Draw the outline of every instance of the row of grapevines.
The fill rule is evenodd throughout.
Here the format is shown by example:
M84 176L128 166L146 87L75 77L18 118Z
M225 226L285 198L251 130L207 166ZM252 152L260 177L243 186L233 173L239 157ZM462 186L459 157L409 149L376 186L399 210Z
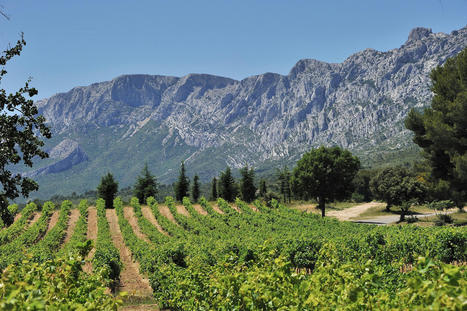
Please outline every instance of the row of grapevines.
M50 202L44 203L41 215L37 222L36 222L25 231L21 235L11 242L3 245L0 248L0 269L5 268L8 264L21 262L25 254L27 249L41 239L45 233L48 227L48 223L51 215L54 209L54 205Z
M133 208L136 217L138 222L139 227L144 234L148 237L151 242L158 244L164 243L170 238L158 231L151 222L144 217L141 210L141 207L137 198L133 197L130 202L130 204Z
M156 253L153 245L142 240L137 237L128 221L124 216L123 203L120 197L117 197L114 201L114 207L117 213L120 230L121 230L125 245L129 248L131 252L133 257L140 263L140 268L141 272L146 273L153 273L153 268L157 261Z
M170 236L175 237L183 238L185 236L186 232L179 226L173 223L165 217L161 215L157 202L153 197L149 197L147 200L148 205L150 208L157 221L161 226Z
M62 243L66 233L70 211L72 207L72 203L67 200L62 202L60 210L59 218L57 222L53 228L45 235L43 239L33 246L29 251L33 256L34 261L44 261L48 259L52 259L55 255L57 251Z
M33 216L34 212L37 210L37 206L33 203L29 203L23 210L20 218L14 223L0 232L0 245L6 244L14 239L24 231L29 219Z
M118 282L122 265L118 249L114 245L111 237L110 228L106 217L105 202L103 199L98 199L96 202L97 213L98 217L98 232L96 242L96 251L93 258L93 271L96 270L103 269L107 279L110 280L109 287L114 288Z
M79 204L78 208L80 212L80 216L77 221L74 230L70 239L63 247L58 254L68 256L70 253L83 250L87 253L91 246L91 241L87 239L87 229L88 207L88 200L82 200ZM80 254L83 256L84 258L84 254Z

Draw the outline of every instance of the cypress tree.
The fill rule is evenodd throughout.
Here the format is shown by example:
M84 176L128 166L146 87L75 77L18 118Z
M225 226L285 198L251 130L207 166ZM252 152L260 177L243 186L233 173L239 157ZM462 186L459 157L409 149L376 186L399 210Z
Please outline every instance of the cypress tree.
M265 197L267 193L267 188L266 181L263 179L261 179L260 182L259 193L260 197Z
M253 168L248 168L250 167L246 166L240 170L241 175L242 177L240 189L242 197L243 200L247 202L251 202L255 199L256 187L254 184L254 172Z
M142 171L140 176L138 176L137 181L134 188L134 194L138 199L140 204L145 204L147 198L151 196L156 197L158 191L157 186L157 181L155 177L150 173L146 162L144 169Z
M283 202L290 202L291 200L291 187L290 182L291 174L287 166L286 166L281 170L279 172L279 186L280 192L282 196Z
M200 196L200 190L199 179L198 175L195 175L193 181L192 195L194 202L197 202Z
M217 199L218 197L217 185L218 181L216 177L214 177L212 181L211 196L211 200L213 201Z
M181 165L179 177L177 182L175 185L175 190L176 200L182 202L183 198L189 195L189 180L186 176L185 167L184 162L181 162Z
M115 198L116 194L118 191L118 183L114 180L113 175L109 172L108 174L102 177L101 182L97 189L98 195L98 197L104 199L105 203L105 209L109 209L113 208L113 201Z

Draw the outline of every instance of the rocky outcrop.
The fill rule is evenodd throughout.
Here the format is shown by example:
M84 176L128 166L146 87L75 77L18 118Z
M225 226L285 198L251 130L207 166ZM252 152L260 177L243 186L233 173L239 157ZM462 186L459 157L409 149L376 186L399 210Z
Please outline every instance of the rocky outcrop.
M43 176L44 175L59 173L65 171L82 162L89 160L85 152L82 150L77 142L69 139L65 139L55 147L48 152L51 159L56 160L50 164L26 174L25 175L29 177Z

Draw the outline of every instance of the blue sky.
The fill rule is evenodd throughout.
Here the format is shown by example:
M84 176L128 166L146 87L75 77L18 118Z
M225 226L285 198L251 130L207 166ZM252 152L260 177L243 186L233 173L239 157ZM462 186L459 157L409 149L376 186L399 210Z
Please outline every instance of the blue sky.
M38 99L69 90L73 87L111 79L122 74L140 73L182 76L191 73L206 73L242 79L251 75L272 72L286 74L299 59L312 58L329 62L340 62L353 53L366 48L372 48L383 51L398 47L406 41L409 31L416 26L432 28L434 32L447 32L467 26L467 0L370 0L366 1L350 0L333 1L277 0L213 0L209 1L147 0L122 1L118 0L43 1L31 0L0 0L1 9L10 16L10 21L0 17L0 48L4 49L18 39L20 31L24 33L27 44L22 55L11 62L7 68L8 72L0 87L12 91L21 86L28 77L34 78L32 83L39 91Z

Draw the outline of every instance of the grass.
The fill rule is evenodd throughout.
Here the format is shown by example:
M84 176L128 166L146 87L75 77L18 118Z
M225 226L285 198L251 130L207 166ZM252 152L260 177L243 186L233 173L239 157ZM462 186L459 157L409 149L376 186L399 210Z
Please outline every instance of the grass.
M401 211L399 207L391 207L390 211L388 212L385 207L374 207L370 208L366 211L360 215L359 214L358 219L368 219L383 216L400 215ZM409 210L408 214L418 215L423 214L431 213L435 212L433 210L428 208L424 205L416 205L418 206L414 206Z
M448 215L452 218L453 222L452 224L448 224L446 225L459 226L466 226L467 224L467 212L463 211L457 211L454 213ZM420 218L416 225L423 226L434 226L437 220L439 219L438 216L432 216L430 217Z

